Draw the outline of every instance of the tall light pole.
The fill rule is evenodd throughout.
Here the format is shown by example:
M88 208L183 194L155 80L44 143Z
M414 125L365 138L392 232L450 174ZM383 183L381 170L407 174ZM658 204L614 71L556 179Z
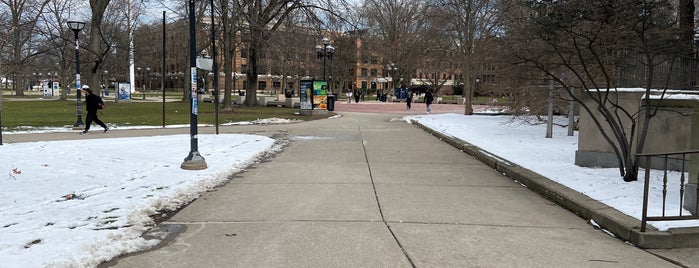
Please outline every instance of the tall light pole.
M76 89L76 108L77 120L74 125L74 128L78 128L84 125L82 121L82 113L81 90L80 69L79 46L79 38L78 33L84 28L85 24L84 22L73 18L70 18L67 22L70 29L74 32L75 44L75 51L76 73L76 83L75 81Z
M56 73L48 72L47 75L49 80L47 84L48 85L48 89L50 93L51 96L54 96L53 91L53 83L55 82L52 75Z
M215 21L214 23L215 13L215 9L214 0L210 0L211 8L211 38L212 62L213 80L214 94L215 118L215 124L216 134L219 135L219 76L217 62L216 36Z
M322 58L323 60L323 81L327 81L326 74L326 58L330 60L331 60L333 55L335 51L334 47L329 45L329 38L325 37L321 39L323 46L317 45L315 49L317 53L317 57L318 59Z
M108 90L108 70L104 70L103 72L102 81L103 86L102 91L103 91L101 95L103 95L107 94Z
M149 76L150 70L151 70L150 67L147 67L145 70L145 74L143 76L143 82L142 86L143 90L143 98L145 101L146 97L146 80L146 76Z
M148 67L144 69L140 67L137 67L137 69L138 73L142 75L142 98L144 101L146 98L146 77L149 73L151 69Z
M30 90L34 90L34 81L35 81L40 84L38 80L39 80L38 78L38 74L36 73L32 73L33 77L34 75L34 79L30 84Z
M398 70L398 68L394 63L390 63L390 64L388 67L389 73L390 71L391 79L391 89L392 91L395 87L395 75Z
M196 42L195 19L194 11L195 13L194 0L188 0L189 32L189 39L190 79L189 83L190 97L190 152L181 165L181 169L192 170L197 170L206 169L207 167L205 160L198 151L198 145L197 116L198 112L197 105L197 91Z

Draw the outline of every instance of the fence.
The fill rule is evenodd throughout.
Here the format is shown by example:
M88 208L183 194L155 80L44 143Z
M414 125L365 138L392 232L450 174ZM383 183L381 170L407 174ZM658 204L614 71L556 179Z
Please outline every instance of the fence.
M693 58L657 57L656 62L653 63L653 83L650 87L662 89L666 88L671 89L696 89L699 85L699 77L697 74L699 71L699 59ZM619 70L619 87L646 87L649 76L647 63L642 55L638 55L628 51L622 51L621 56Z
M645 178L644 187L643 208L640 232L645 232L647 221L665 221L682 220L699 219L698 215L683 215L684 198L685 190L685 183L688 176L685 175L689 161L688 156L696 153L695 157L699 157L699 150L692 150L688 151L683 151L663 153L641 154L637 154L637 159L645 158ZM648 216L648 206L651 171L651 161L658 161L662 161L663 178L662 195L662 211L661 215ZM678 213L673 215L666 215L666 211L668 187L668 170L676 170L680 172L679 205ZM672 162L678 163L678 169L672 167L672 165L667 163ZM695 208L699 208L699 198L696 198ZM699 197L699 187L697 187L697 197Z

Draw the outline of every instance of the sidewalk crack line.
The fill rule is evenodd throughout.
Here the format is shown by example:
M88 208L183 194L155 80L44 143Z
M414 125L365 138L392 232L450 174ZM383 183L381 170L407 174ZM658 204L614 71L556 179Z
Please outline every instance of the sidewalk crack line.
M364 141L364 136L362 132L361 126L358 126L359 132L362 139L362 147L370 178L376 201L381 218L382 221L399 247L410 264L413 268L417 267L414 262L411 258L406 250L399 240L389 224L386 220L381 205L376 188L376 183L375 183L370 163L368 157L366 148L366 144Z

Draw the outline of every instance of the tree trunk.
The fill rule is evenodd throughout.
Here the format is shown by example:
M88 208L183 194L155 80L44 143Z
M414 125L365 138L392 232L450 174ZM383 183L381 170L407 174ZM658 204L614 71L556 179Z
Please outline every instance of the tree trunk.
M259 54L259 50L262 44L262 32L258 30L251 30L250 43L248 59L248 63L246 72L247 82L245 105L247 107L252 107L257 105L257 100L256 96L257 88L257 80L258 76L257 67L257 62Z
M92 15L90 23L90 32L88 45L88 49L86 55L88 71L85 75L84 83L81 76L81 84L86 84L90 86L93 91L98 90L100 72L103 62L103 53L101 48L102 42L101 27L105 11L110 1L108 0L90 0Z
M228 15L233 14L229 10L228 0L221 1L221 12L222 16L221 22L223 30L223 42L224 76L224 89L223 110L232 110L232 92L233 70L233 59L235 51L234 38L233 39L235 33L232 29L231 21L234 20Z
M472 115L474 111L473 112L472 102L472 98L474 90L473 86L467 85L465 88L464 95L463 95L465 100L464 105L464 115Z

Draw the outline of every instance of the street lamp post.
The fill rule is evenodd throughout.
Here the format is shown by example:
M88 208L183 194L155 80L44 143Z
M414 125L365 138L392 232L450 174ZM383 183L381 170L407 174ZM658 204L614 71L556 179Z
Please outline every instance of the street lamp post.
M147 88L146 85L145 80L146 82L146 76L148 76L149 77L151 69L152 68L148 67L145 70L145 75L143 77L144 80L142 81L144 82L142 86L143 88L143 97L144 101L146 99L146 95L145 93Z
M48 72L47 75L49 80L47 84L48 88L49 91L51 96L53 96L53 83L55 82L53 78L53 75L55 75L55 73Z
M108 90L108 71L104 69L102 79L101 78L102 85L102 94L100 95L105 95Z
M136 69L138 74L141 74L142 76L142 80L141 82L143 86L143 72L141 67L137 67ZM145 92L143 92L144 98L145 96ZM134 85L135 88L137 88L137 85ZM137 80L136 82L138 82Z
M36 73L32 73L33 77L34 75L34 79L30 84L30 90L34 90L34 82L35 80L38 84L39 83L38 76L38 74Z
M325 38L322 38L322 46L318 45L315 48L315 49L317 53L317 57L318 59L322 58L323 60L323 81L327 81L326 74L326 59L331 60L333 55L335 51L334 47L329 45L329 40L327 37L323 37Z
M388 69L391 74L391 84L392 88L395 88L395 75L398 70L398 67L393 63L391 63L388 68Z
M85 22L72 18L67 21L67 23L70 29L74 32L75 44L75 51L76 73L76 83L75 81L76 89L76 108L77 120L73 126L75 128L79 128L84 125L82 121L81 83L80 76L81 75L80 70L79 45L79 38L78 33L85 27Z
M212 66L208 66L208 60L213 59L209 57L206 49L205 49L200 52L200 57L201 61L197 61L197 67L200 69L206 70L205 74L201 76L202 87L197 89L198 94L199 93L203 93L206 91L207 85L206 79L209 74L210 69L209 68L213 69L213 64Z
M391 79L391 90L394 90L395 88L395 77L397 70L398 72L398 68L394 63L390 63L390 64L388 67L389 73L390 71Z
M145 100L146 98L146 80L145 78L150 71L151 69L148 67L144 69L140 67L137 67L137 71L142 75L142 99Z
M197 122L198 120L197 97L196 55L196 44L195 15L194 17L195 9L194 0L188 0L189 40L189 55L190 79L189 83L190 97L190 152L181 165L181 169L192 170L197 170L206 169L207 167L205 160L198 150L198 137Z
M104 78L104 94L109 94L106 92L109 92L109 71L105 70L104 71L104 77L101 78Z

